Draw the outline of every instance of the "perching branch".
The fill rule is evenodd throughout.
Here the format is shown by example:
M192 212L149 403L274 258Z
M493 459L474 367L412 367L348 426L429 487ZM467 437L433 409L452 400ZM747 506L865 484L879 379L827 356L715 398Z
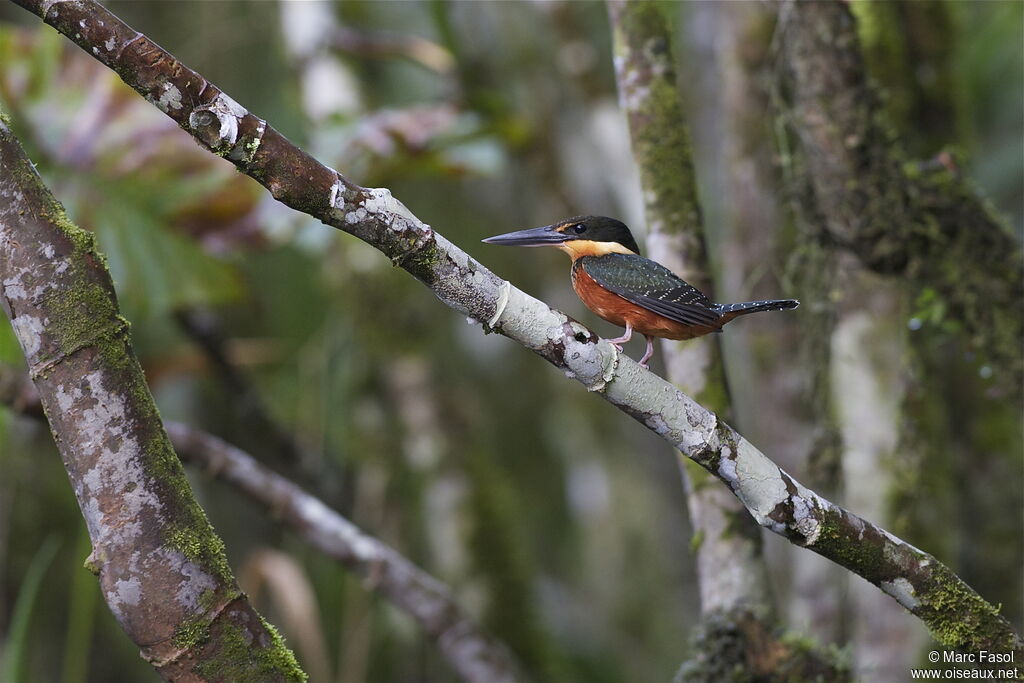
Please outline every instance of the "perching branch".
M93 549L86 566L98 576L105 600L120 625L164 680L224 680L227 671L234 680L303 681L306 677L276 631L259 616L239 589L225 557L223 544L196 501L168 439L129 340L127 320L120 316L112 281L91 234L73 225L43 183L4 120L0 119L0 300L18 338L87 525Z
M726 424L664 380L640 367L584 326L502 280L410 213L387 189L362 188L295 147L278 132L93 0L16 0L109 67L203 144L267 187L276 199L368 242L430 288L444 304L480 323L485 332L497 332L524 345L652 430L728 485L760 524L800 546L807 547L871 581L923 620L941 643L964 650L1023 651L1021 641L1003 617L949 569L927 554L803 487Z
M217 438L179 423L167 422L165 426L178 453L186 463L192 463L243 492L301 535L316 548L363 578L368 588L376 590L413 618L430 638L434 640L454 670L466 681L503 683L517 680L516 667L505 647L491 638L457 605L446 586L417 567L399 553L377 539L367 535L346 519L295 484L269 470L244 452Z

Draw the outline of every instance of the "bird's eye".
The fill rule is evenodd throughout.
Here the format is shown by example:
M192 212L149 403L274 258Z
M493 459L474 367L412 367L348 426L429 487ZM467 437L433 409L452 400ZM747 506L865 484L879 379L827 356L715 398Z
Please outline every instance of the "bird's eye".
M582 224L577 224L571 227L571 229L574 233L578 235L583 233L586 229L586 225L581 223Z

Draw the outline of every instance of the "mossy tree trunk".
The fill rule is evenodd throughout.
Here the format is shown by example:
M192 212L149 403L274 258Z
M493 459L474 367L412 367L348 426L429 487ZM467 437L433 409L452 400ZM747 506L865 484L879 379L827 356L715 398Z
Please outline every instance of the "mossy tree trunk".
M195 499L171 445L130 344L127 321L120 315L110 275L91 235L72 224L34 170L5 121L0 121L0 279L3 283L2 303L21 345L89 531L93 549L85 566L99 577L105 601L124 630L164 680L235 680L300 681L306 678L276 631L257 614L239 589L225 557L223 544Z
M801 134L795 139L805 158L810 185L826 237L837 246L856 255L865 268L906 281L914 297L928 295L943 303L937 316L957 326L967 347L984 355L994 367L999 386L1019 398L1024 376L1024 360L1018 343L1024 336L1024 317L1006 314L1024 298L1024 265L1019 242L967 179L963 178L950 154L922 163L911 162L883 112L876 89L869 86L854 19L847 2L830 0L810 3L786 3L780 15L780 41L789 119Z
M1020 317L1006 314L1007 302L1021 299L1021 249L1002 222L961 175L952 156L944 153L925 163L909 162L906 151L933 155L964 126L954 120L958 89L948 63L944 66L938 54L950 55L952 39L946 3L855 5L860 31L848 6L840 2L792 3L779 15L786 105L780 115L791 127L798 168L794 206L810 238L835 254L844 283L832 362L833 393L843 434L847 501L883 520L898 509L897 527L926 516L927 523L914 525L916 538L948 556L955 542L949 533L958 518L989 518L999 530L996 542L975 541L988 558L1013 558L1018 552L991 553L992 548L1019 548L1019 527L997 511L979 516L981 500L996 500L998 508L1020 507L1019 490L990 495L999 488L994 482L982 487L987 494L966 497L972 510L952 511L957 489L994 471L1010 476L1012 457L990 456L991 448L968 455L973 431L982 421L971 409L952 411L946 407L950 397L973 393L987 417L1013 411L1019 400L1020 356ZM850 634L860 663L874 672L902 675L913 661L914 636L900 616L882 608L882 626L878 626L879 607L865 594L857 592L854 609L859 615ZM976 372L987 362L997 375L983 393ZM905 320L933 322L932 329L907 335ZM915 68L928 69L939 89L920 86ZM868 78L868 69L895 94L884 98ZM1011 452L1020 439L1003 435L997 451ZM965 362L965 349L980 353L983 362ZM1014 593L1004 604L1019 604L1019 592ZM970 467L950 467L970 457ZM1005 420L983 418L995 428ZM992 587L986 593L997 596L1004 588ZM872 416L865 406L885 409ZM947 378L960 376L955 390ZM1005 572L1020 564L1008 561Z
M795 314L764 316L730 327L723 337L730 377L743 377L744 387L733 394L737 421L759 442L786 456L782 466L803 471L813 487L829 496L840 495L840 438L830 390L831 335L836 319L836 261L833 251L822 241L812 219L793 220L785 208L786 197L801 190L789 182L796 173L789 155L776 151L775 141L783 132L770 115L775 94L771 58L776 19L771 6L748 2L692 4L686 35L693 48L685 61L700 66L687 73L691 96L700 102L693 115L702 114L696 152L711 188L704 195L709 214L718 217L719 282L721 295L731 300L748 300L776 294L798 297L802 304ZM844 572L811 556L791 552L774 560L777 591L785 597L782 614L789 623L800 624L821 644L840 642L846 608Z
M1014 575L1024 563L1021 520L1001 511L1024 508L1020 486L1022 441L1017 424L1021 407L1004 383L988 376L996 369L963 353L959 332L949 321L923 320L927 308L916 301L905 316L919 328L909 332L902 378L906 390L901 408L900 458L891 461L892 479L885 502L895 512L893 525L948 556L957 556L964 573L991 595L999 597L1010 620L1021 621L1021 584L993 578ZM884 90L885 113L909 154L932 157L953 143L970 152L971 109L966 101L971 75L957 68L955 56L964 50L966 6L934 0L911 3L864 3L852 5L869 77ZM984 527L965 533L957 524L957 519L986 519Z

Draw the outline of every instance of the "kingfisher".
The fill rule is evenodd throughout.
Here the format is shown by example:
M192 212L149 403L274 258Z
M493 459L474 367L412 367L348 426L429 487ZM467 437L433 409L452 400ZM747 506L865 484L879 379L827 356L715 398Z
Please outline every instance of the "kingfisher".
M584 304L601 318L625 329L623 336L607 340L620 351L635 331L644 335L648 344L639 364L646 368L654 350L653 338L687 340L720 331L725 324L737 317L755 312L794 309L800 304L797 300L783 299L724 304L714 303L703 293L661 264L641 256L639 247L625 224L613 218L598 216L577 216L551 225L502 234L484 239L484 243L528 247L553 246L567 253L572 260L571 277L573 288Z

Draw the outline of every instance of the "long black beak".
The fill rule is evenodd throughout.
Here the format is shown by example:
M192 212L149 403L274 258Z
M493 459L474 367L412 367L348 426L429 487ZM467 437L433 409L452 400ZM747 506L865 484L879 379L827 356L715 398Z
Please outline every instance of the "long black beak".
M486 243L514 246L532 247L541 246L551 246L559 244L571 238L571 237L557 231L555 225L536 228L521 230L490 237L482 240Z

